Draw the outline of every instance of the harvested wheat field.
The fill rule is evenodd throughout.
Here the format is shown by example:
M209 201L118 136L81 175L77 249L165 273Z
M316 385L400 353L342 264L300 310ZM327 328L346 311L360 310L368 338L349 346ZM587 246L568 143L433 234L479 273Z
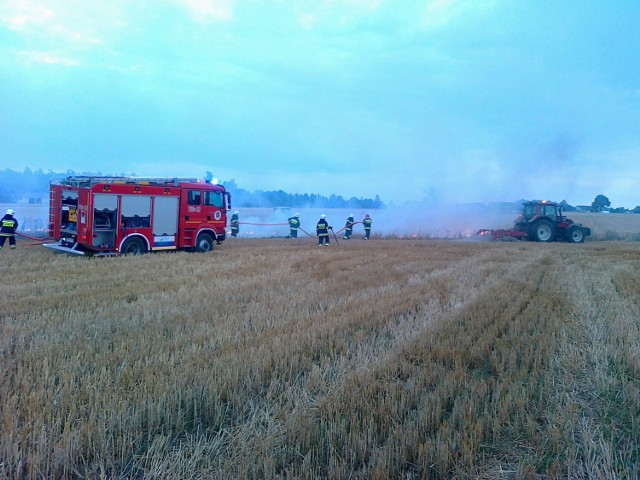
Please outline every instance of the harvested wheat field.
M418 240L354 240L318 249L312 239L235 239L206 254L179 253L96 259L69 257L34 247L1 252L2 280L0 358L0 478L225 478L370 478L377 479L452 478L637 478L640 474L640 244L592 241L586 244L482 243Z

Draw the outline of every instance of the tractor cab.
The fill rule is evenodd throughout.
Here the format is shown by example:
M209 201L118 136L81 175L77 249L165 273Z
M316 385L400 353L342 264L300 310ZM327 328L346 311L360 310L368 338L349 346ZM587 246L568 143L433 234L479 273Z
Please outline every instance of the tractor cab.
M562 213L560 205L554 202L542 201L544 202L527 202L523 204L523 208L522 219L527 222L530 222L538 218L545 217L555 221L562 221Z

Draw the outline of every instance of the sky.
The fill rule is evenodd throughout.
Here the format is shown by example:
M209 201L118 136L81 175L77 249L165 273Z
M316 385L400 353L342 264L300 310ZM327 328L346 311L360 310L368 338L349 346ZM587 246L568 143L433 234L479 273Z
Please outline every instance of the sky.
M135 174L141 176L204 177L208 170L221 180L235 180L241 188L373 198L376 194L388 205L411 201L458 203L546 199L588 206L599 193L607 196L615 208L640 206L640 1L631 0L311 0L0 0L0 168Z

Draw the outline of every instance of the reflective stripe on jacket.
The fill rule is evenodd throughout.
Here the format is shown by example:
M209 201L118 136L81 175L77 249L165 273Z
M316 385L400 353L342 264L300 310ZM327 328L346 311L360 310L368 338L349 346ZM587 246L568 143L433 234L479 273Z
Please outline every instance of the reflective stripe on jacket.
M329 226L327 221L323 219L322 219L317 223L316 230L318 236L327 236L328 234L328 228Z
M293 230L297 230L299 228L300 222L297 218L293 217L292 217L288 219L289 224L289 228Z
M0 234L13 235L18 226L18 222L10 215L5 215L2 219L0 230Z

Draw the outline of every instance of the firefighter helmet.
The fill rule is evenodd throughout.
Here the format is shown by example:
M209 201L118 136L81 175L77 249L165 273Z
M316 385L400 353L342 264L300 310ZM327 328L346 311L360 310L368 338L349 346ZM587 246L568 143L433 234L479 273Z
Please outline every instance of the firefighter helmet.
M326 217L326 215L325 214L321 214L320 217L321 219L325 219Z
M239 214L239 211L234 211L234 214L237 214L235 215Z
M14 210L10 208L6 211L6 214L10 215L14 215Z
M296 218L300 216L300 213L296 213L294 217L296 217Z

